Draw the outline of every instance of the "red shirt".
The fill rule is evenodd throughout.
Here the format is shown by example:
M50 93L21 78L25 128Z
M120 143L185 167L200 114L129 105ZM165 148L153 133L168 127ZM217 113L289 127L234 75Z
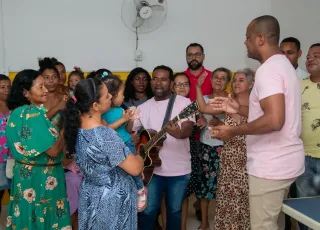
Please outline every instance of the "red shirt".
M203 96L211 94L213 91L211 81L212 72L208 70L207 70L203 67L202 66L202 71L198 74L200 75L195 76L190 72L190 68L189 68L184 72L188 75L190 83L190 90L189 97L191 101L195 101L196 99L196 87L198 79L198 77L206 71L207 72L207 76L205 79L204 83L203 83L201 88L202 90Z

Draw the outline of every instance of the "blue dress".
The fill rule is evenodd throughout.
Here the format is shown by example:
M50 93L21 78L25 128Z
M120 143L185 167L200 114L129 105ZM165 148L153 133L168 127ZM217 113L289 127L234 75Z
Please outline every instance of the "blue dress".
M115 131L107 127L102 126L87 130L80 129L78 134L76 148L76 161L84 176L80 191L79 204L79 229L82 230L137 230L137 187L132 177L118 166L130 153L129 149L125 145Z

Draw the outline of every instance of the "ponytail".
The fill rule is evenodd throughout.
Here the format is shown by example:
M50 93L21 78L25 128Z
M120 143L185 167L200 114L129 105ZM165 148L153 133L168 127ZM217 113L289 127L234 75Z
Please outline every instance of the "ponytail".
M81 114L88 114L94 102L98 102L101 96L100 92L103 85L102 80L95 78L81 80L76 86L74 92L74 96L68 99L66 103L66 107L63 113L62 126L64 129L64 137L66 142L67 150L70 154L76 153L75 151L75 147L78 133L81 126L81 120L80 118Z
M63 117L62 119L64 131L64 137L66 142L67 150L70 153L75 153L75 147L78 133L81 123L80 118L80 114L79 110L76 105L77 103L73 96L67 100L66 104L66 108L63 113Z

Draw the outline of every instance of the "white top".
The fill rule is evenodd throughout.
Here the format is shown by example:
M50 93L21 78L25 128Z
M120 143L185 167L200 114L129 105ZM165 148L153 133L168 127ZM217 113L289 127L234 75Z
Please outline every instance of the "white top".
M200 142L204 144L208 145L212 147L216 146L220 146L223 145L223 141L221 141L217 139L211 137L211 134L209 128L208 130L208 125L201 130L200 138ZM204 114L203 115L207 121L208 122L213 118L212 115ZM220 119L219 120L223 122L224 120L225 115L224 114L220 114L215 116ZM204 99L207 104L210 100L207 95L203 97L205 98Z
M309 73L303 70L298 66L296 69L296 73L299 79L302 79L300 80L308 78L310 75Z

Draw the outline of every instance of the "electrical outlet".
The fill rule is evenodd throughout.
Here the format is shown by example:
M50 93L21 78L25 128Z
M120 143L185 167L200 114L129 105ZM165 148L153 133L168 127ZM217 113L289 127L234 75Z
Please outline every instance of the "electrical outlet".
M135 50L134 53L134 60L137 61L142 61L142 51L140 50Z

